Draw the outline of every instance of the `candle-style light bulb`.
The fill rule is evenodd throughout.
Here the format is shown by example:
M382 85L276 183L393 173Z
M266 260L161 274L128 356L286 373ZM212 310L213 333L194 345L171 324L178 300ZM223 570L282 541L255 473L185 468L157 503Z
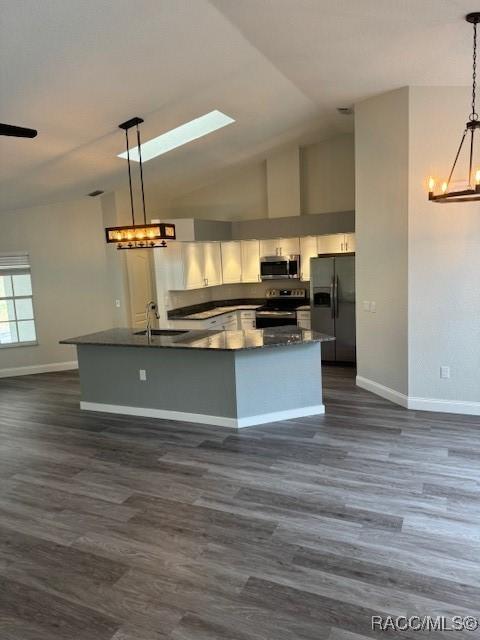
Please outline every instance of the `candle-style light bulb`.
M447 182L443 182L441 187L442 193L446 193L448 185Z
M428 182L428 186L429 192L431 192L433 193L435 186L435 181L433 177L430 177Z
M475 176L475 184L476 186L480 185L480 169L477 169Z

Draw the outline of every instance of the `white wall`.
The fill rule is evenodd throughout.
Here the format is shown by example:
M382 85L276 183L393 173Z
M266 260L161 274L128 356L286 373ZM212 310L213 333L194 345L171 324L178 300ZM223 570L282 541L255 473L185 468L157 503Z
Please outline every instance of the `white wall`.
M353 210L355 206L355 167L354 136L348 133L347 135L335 136L327 140L301 148L301 200L302 214L313 214L327 212Z
M203 218L229 220L251 219L302 214L312 214L353 210L355 205L355 167L353 135L342 135L300 148L293 146L273 152L264 162L256 162L233 170L226 175L208 185L172 199L168 202L158 199L149 204L148 210L152 212L152 217L169 218ZM125 189L119 199L121 210L127 212L129 203Z
M74 347L58 344L59 340L110 327L113 322L113 300L110 294L107 278L105 242L101 207L99 199L84 198L77 201L14 211L0 214L0 252L25 251L30 255L38 345L0 348L0 370L19 367L40 365L76 360L76 352Z
M300 151L298 146L291 146L277 152L267 158L266 167L268 210L268 217L272 218L296 216L301 214L300 183Z
M173 199L168 206L168 214L164 212L164 217L180 218L185 217L230 220L267 217L267 194L265 162L256 163L240 168L224 178L209 185Z
M439 204L428 202L426 196L428 175L433 175L443 179L447 177L459 142L462 128L467 119L470 103L470 89L457 88L410 88L409 260L409 318L410 332L409 396L480 403L480 202ZM451 379L440 379L440 365L451 367ZM460 173L466 174L466 159L464 155ZM480 168L480 155L477 155L476 168Z
M478 414L480 408L480 202L438 204L427 201L427 178L434 175L441 181L447 178L469 108L469 88L412 87L405 88L375 97L355 106L356 147L357 333L359 382L365 386L365 379L374 385L370 389L384 395L381 385L391 390L386 396L412 408ZM365 313L362 300L377 301L377 314ZM451 367L451 379L440 379L440 366ZM467 160L464 156L458 166L465 172Z
M404 88L367 100L355 106L356 228L356 275L358 376L387 387L401 394L408 394L408 317L407 313L408 239L408 89ZM375 301L376 313L364 312L363 301Z

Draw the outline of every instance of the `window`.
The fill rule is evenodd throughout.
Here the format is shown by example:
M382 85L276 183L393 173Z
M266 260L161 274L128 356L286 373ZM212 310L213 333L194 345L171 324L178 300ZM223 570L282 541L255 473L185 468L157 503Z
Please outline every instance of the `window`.
M24 254L12 255L0 255L0 347L30 344L36 344L36 335L33 305L31 276L28 255Z

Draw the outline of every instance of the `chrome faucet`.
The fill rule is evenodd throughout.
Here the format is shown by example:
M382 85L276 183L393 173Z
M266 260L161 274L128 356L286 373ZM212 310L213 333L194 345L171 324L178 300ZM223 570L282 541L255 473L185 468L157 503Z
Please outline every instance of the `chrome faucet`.
M145 314L146 326L146 335L149 342L151 341L152 333L152 313L154 313L157 320L161 317L158 312L158 307L156 301L149 301L146 306Z

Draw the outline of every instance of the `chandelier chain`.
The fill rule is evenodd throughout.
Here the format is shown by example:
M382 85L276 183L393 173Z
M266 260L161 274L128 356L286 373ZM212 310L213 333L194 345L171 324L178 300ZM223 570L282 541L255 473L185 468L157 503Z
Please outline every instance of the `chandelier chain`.
M472 112L470 116L470 120L474 120L478 119L478 115L476 112L476 80L477 46L477 25L476 21L473 25L474 34L473 39L473 64L472 87Z

